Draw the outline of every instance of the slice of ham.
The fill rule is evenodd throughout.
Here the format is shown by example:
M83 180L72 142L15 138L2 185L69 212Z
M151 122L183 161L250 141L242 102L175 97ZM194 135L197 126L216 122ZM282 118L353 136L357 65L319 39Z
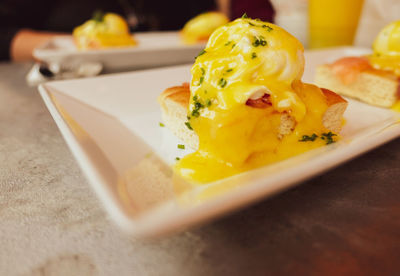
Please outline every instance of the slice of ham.
M359 74L367 70L373 69L367 57L345 57L336 61L330 65L335 75L346 85L351 83L356 80Z
M256 108L266 108L272 105L271 101L270 100L270 95L268 94L264 94L263 96L257 99L250 99L250 98L247 100L246 105Z

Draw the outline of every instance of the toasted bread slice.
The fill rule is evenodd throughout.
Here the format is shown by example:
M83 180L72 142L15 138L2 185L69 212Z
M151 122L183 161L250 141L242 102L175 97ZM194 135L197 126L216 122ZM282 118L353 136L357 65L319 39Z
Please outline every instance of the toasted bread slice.
M398 98L398 89L399 83L395 76L387 73L382 72L382 74L376 71L369 70L369 71L360 72L354 80L348 83L343 82L334 71L330 65L322 65L317 68L315 79L315 85L335 91L340 94L346 96L360 100L369 104L384 107L389 107L393 106Z
M185 83L181 86L177 86L166 89L158 98L158 101L161 106L162 112L162 119L165 125L179 138L188 146L193 149L197 149L199 141L196 133L188 128L185 124L187 120L187 113L190 97L190 92L189 85ZM329 106L323 117L323 123L324 127L333 132L338 133L342 126L342 116L347 106L347 102L342 97L327 89L322 89L327 101L328 106ZM292 132L296 123L293 117L286 113L282 113L281 118L281 122L279 128L278 138L281 139L286 135Z

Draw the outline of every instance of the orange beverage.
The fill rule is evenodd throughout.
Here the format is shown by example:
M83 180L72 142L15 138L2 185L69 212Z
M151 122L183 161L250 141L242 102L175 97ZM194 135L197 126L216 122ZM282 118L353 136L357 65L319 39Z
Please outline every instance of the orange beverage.
M317 48L344 45L352 45L357 28L364 0L309 0L309 48Z

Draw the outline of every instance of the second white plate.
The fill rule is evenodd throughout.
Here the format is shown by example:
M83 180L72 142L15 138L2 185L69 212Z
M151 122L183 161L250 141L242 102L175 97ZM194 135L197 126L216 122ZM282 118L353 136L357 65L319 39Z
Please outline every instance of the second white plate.
M47 63L70 64L81 62L101 62L107 71L117 71L131 69L139 69L150 68L169 65L174 65L188 63L192 63L199 52L204 48L205 44L186 45L182 43L179 36L179 32L150 32L148 33L136 33L135 38L138 42L137 47L116 48L81 51L77 49L71 36L59 37L53 39L41 46L35 49L33 53L34 57Z

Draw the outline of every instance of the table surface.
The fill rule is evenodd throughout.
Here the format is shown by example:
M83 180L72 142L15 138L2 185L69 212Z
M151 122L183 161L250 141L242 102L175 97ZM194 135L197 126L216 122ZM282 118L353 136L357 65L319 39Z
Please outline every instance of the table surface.
M136 240L123 234L109 219L83 176L40 97L36 88L29 88L25 82L25 76L32 64L16 64L0 63L0 275L221 275L286 275L400 275L400 139L391 142L350 162L274 197L203 226L165 238L153 240Z

